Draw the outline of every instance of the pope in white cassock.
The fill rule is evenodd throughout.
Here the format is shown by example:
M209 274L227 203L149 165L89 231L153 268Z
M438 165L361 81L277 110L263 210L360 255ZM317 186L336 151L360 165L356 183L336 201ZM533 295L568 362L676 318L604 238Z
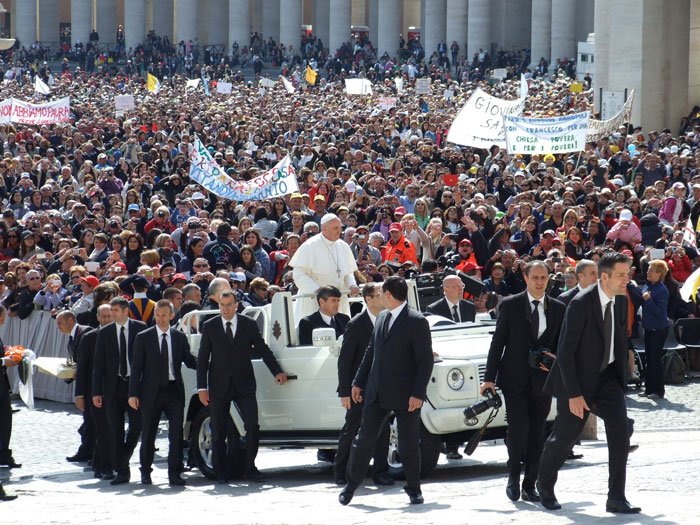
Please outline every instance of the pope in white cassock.
M325 214L321 220L321 234L313 237L302 244L297 251L290 262L293 269L293 277L300 294L307 294L316 292L319 287L333 285L342 291L349 290L353 294L360 293L353 273L357 268L356 261L348 244L341 240L342 225L338 217L333 214ZM303 317L318 311L318 304L315 296L295 301L294 313L296 324ZM350 311L347 295L341 297L340 311L349 315Z

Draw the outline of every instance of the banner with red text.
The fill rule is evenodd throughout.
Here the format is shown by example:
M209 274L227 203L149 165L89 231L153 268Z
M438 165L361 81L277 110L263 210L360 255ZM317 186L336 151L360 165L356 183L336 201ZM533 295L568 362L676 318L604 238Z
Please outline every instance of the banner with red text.
M32 125L38 125L53 124L63 122L68 122L70 119L70 97L66 97L61 99L41 104L33 104L12 98L4 100L0 103L0 123L14 122Z

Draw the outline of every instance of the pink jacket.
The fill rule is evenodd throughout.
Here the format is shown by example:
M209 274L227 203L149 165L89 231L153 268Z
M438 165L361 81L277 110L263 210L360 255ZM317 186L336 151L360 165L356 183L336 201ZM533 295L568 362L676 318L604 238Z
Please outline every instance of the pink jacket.
M622 221L618 221L608 232L607 237L610 239L615 240L619 239L624 242L634 245L640 244L642 237L641 232L634 222L629 222L626 228Z

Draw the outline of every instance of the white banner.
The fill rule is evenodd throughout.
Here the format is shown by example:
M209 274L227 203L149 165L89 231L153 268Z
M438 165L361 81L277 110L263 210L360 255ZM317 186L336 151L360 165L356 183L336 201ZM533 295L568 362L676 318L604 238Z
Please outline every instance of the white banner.
M588 129L589 111L579 113L559 117L545 118L531 118L508 116L503 117L508 154L538 154L576 152L585 150L586 134Z
M429 95L431 92L431 80L428 76L427 78L420 78L416 79L415 84L415 93L422 95Z
M280 75L280 79L287 93L291 94L295 93L295 88L293 84L286 78L285 77Z
M384 97L377 99L377 103L381 109L386 111L396 106L396 98L392 97Z
M190 177L209 191L223 198L238 201L256 201L278 197L297 192L299 191L295 172L289 154L270 170L248 181L238 181L229 177L214 160L205 146L197 138L191 156Z
M217 85L217 93L224 94L231 94L232 92L232 83L222 82L218 82Z
M121 111L122 112L135 109L134 95L119 95L115 97L114 101L115 103L115 108L117 112Z
M345 83L346 93L349 95L369 95L373 94L371 82L367 79L345 79Z
M268 88L274 88L275 83L272 79L266 78L261 78L259 82L260 86Z
M631 118L632 109L635 92L633 88L629 94L628 98L620 111L615 116L608 120L601 120L589 119L589 128L587 137L587 141L592 142L608 136L617 131L619 127L629 122Z
M524 77L521 77L520 96L518 100L505 100L494 97L478 88L474 92L453 121L448 132L447 141L456 144L486 149L494 145L505 148L506 144L503 128L503 115L521 115L524 107L528 91L528 84Z
M7 115L9 110L9 121L14 122L32 125L37 125L52 124L62 122L68 122L70 119L70 97L66 97L58 100L41 104L31 104L14 98L5 100L0 103L0 122L7 122Z
M494 79L498 79L502 80L507 78L507 69L505 68L498 68L493 70L493 72L492 76Z

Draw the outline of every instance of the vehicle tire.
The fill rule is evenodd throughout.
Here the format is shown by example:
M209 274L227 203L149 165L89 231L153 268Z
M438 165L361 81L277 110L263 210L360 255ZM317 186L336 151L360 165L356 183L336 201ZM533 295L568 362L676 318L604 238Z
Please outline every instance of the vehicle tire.
M195 464L208 479L214 480L218 479L212 465L212 448L210 418L210 411L209 407L203 407L196 415L192 424L190 436L190 447L189 454L194 457ZM240 436L229 415L227 429L227 462L229 466L229 477L233 479L240 478L244 474L245 456Z
M440 454L442 441L440 435L435 435L430 433L421 422L419 438L419 445L421 464L420 476L423 480L433 471L437 464ZM396 418L393 415L390 420L390 437L388 457L389 469L389 475L395 479L404 479L403 467L398 450L398 435Z

